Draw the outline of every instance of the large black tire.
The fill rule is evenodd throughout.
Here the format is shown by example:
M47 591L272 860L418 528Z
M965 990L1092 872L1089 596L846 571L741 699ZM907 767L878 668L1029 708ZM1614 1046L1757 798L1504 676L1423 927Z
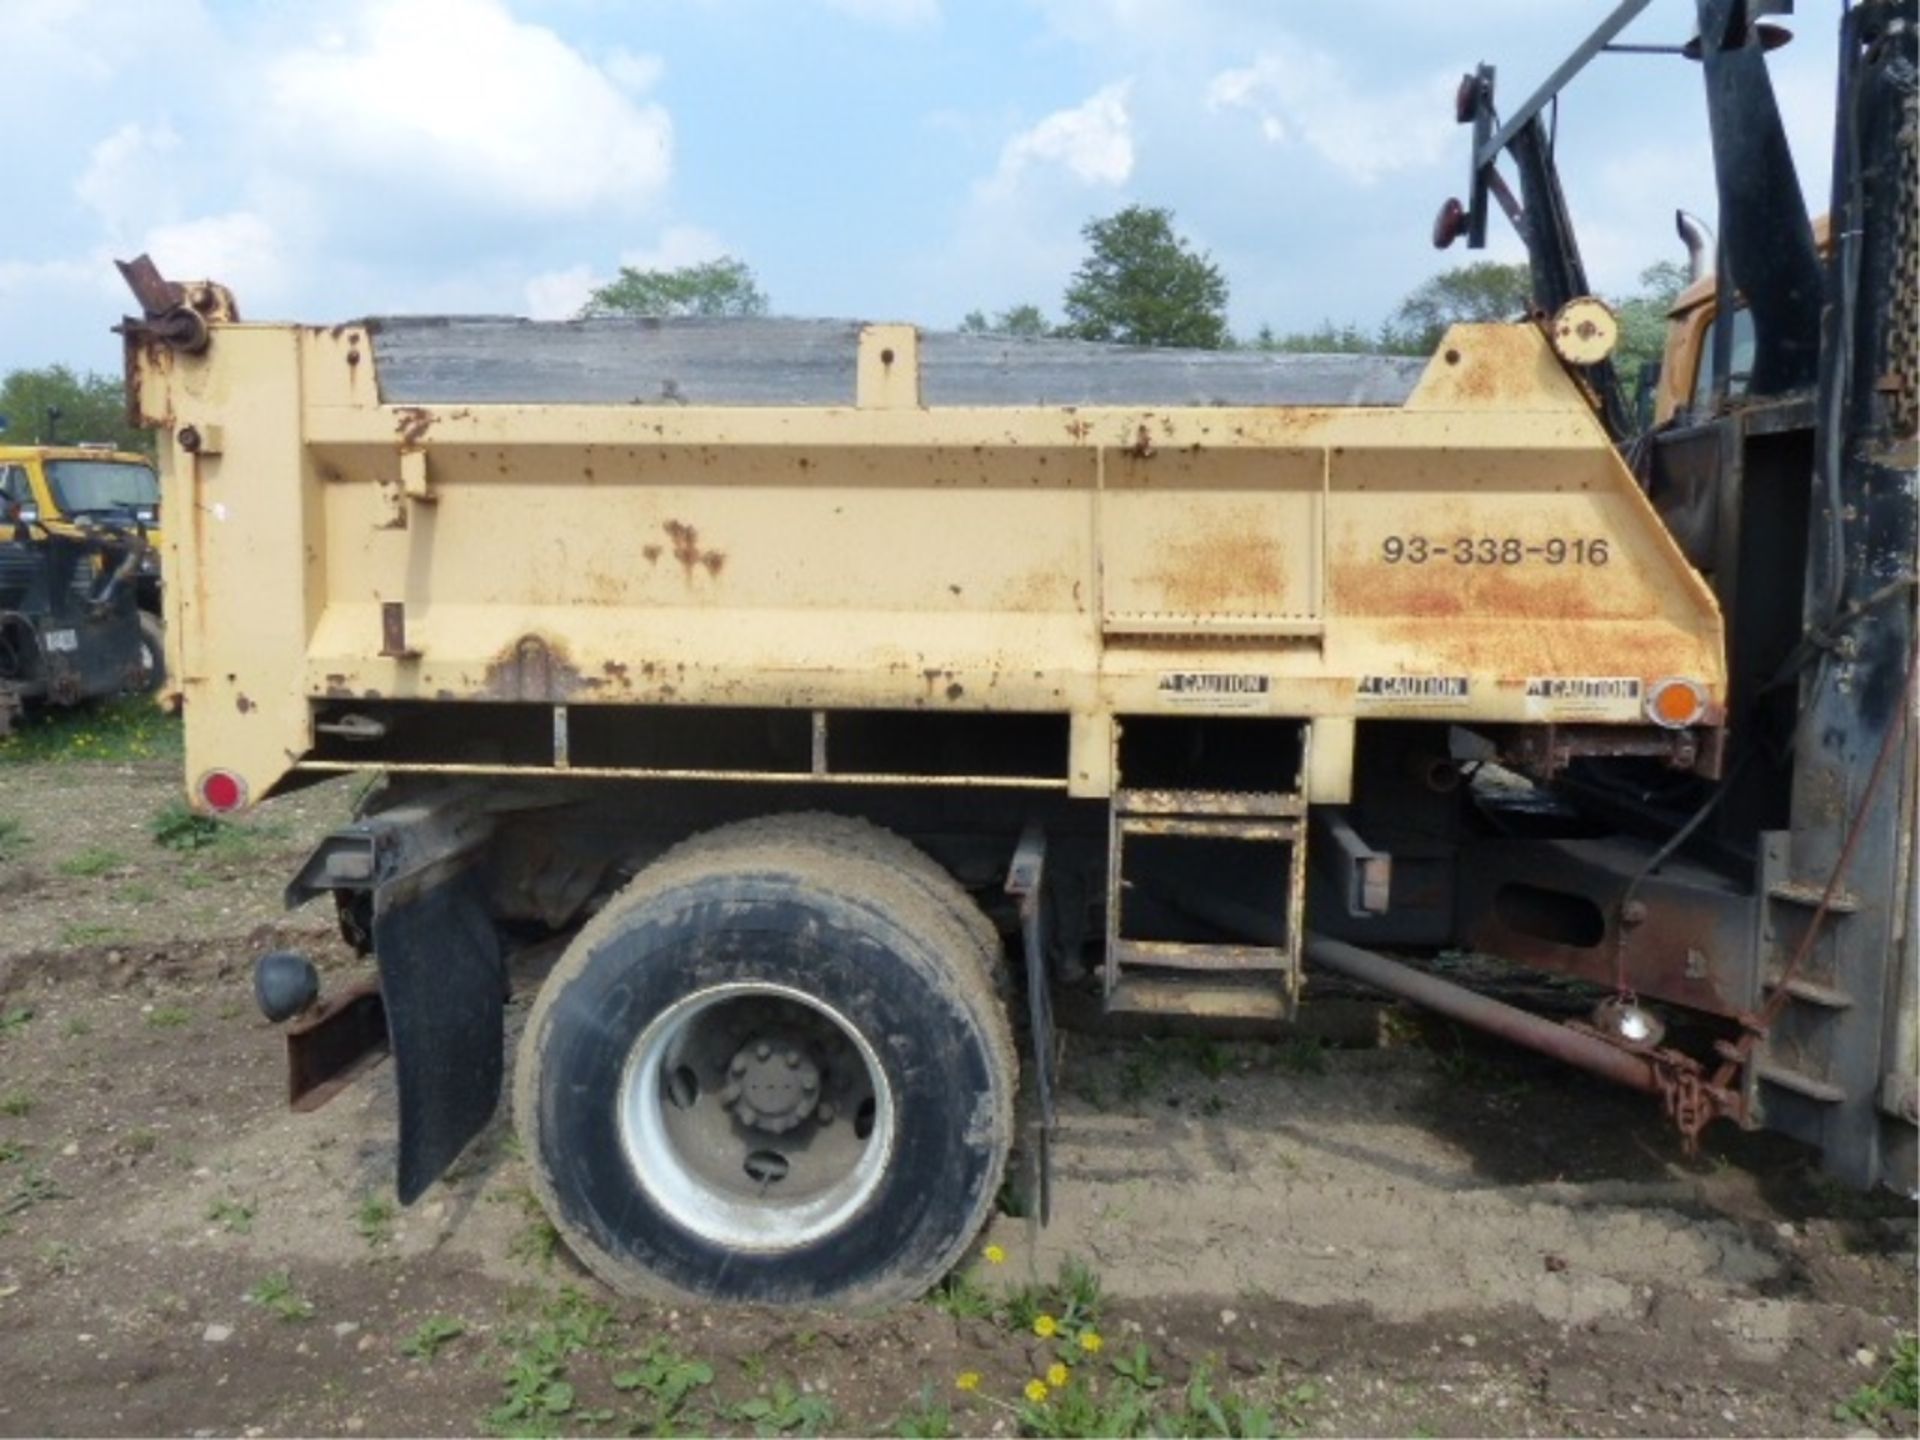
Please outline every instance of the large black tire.
M886 867L952 915L966 931L983 970L996 992L1004 998L1010 993L1006 949L998 930L980 907L937 861L899 834L864 819L829 812L809 811L764 816L738 822L689 838L678 853L693 853L711 847L736 847L743 841L796 843L873 861Z
M142 679L138 693L153 694L161 690L166 680L166 652L164 631L159 619L148 611L138 611L142 668Z
M578 935L540 991L521 1042L514 1109L537 1191L569 1248L598 1275L623 1293L669 1298L837 1306L880 1306L919 1296L959 1259L991 1211L1011 1145L1017 1066L1011 1033L965 895L935 866L904 861L898 839L834 816L807 816L746 823L696 837L646 869ZM863 1047L865 1068L886 1095L885 1120L866 1137L860 1184L823 1231L780 1219L765 1239L704 1232L706 1213L688 1209L680 1178L709 1164L728 1139L757 1144L750 1126L699 1151L688 1164L635 1139L636 1077L652 1073L661 1028L743 993L756 1004L777 987ZM767 1144L806 1156L810 1119ZM724 1059L696 1078L706 1104L729 1078ZM752 1208L759 1200L725 1195L724 1206ZM844 1117L832 1143L851 1145Z

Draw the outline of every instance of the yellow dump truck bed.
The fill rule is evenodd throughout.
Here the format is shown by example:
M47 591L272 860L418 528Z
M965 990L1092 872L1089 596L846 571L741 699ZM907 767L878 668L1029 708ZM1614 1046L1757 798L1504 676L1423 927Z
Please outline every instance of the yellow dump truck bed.
M637 757L606 738L605 706L1022 714L1065 717L1063 755L973 778L891 761L889 778L1054 786L1095 798L1112 789L1114 716L1261 713L1311 722L1308 799L1346 799L1355 719L1403 717L1487 725L1647 728L1654 687L1680 678L1707 700L1699 725L1717 724L1724 685L1720 617L1539 330L1530 325L1456 327L1399 404L1355 384L1347 404L1269 405L1257 368L1222 386L1232 404L1125 403L1072 373L1100 374L1098 346L1062 368L1052 388L1101 403L941 403L967 390L909 327L875 326L794 362L840 403L708 403L672 375L621 400L567 349L613 342L641 376L649 348L677 344L672 325L504 327L538 350L545 393L589 392L592 403L499 399L498 370L454 347L428 366L432 328L215 324L201 353L139 345L130 360L139 409L162 427L171 674L187 705L188 776L223 770L259 799L296 771L355 767L635 774L700 769ZM552 726L475 745L462 705L553 706ZM426 702L405 748L353 748L374 703ZM873 776L872 762L843 769L824 740L792 771L826 781Z

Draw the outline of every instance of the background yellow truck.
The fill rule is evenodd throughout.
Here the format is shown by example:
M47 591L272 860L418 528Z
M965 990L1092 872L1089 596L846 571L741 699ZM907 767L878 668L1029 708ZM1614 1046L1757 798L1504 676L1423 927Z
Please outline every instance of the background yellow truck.
M1911 881L1910 592L1851 599L1912 548L1913 496L1876 478L1913 445L1887 409L1842 410L1876 468L1833 475L1872 500L1867 539L1841 546L1845 611L1799 609L1802 580L1824 596L1823 511L1782 528L1757 490L1711 472L1728 526L1774 565L1765 602L1729 561L1693 562L1669 522L1615 445L1606 310L1585 297L1569 234L1535 267L1542 314L1512 325L1456 327L1425 363L1112 349L820 322L239 324L227 292L128 266L143 312L125 325L131 403L162 435L170 635L194 803L218 814L338 773L383 772L388 780L294 877L292 902L329 894L381 979L321 1002L299 957L263 957L256 990L290 1032L296 1095L325 1094L364 1055L390 1044L399 1082L401 1199L419 1196L495 1110L502 1083L507 946L533 934L570 936L523 1027L514 1110L543 1201L580 1258L622 1289L775 1302L883 1303L922 1291L963 1253L995 1198L1014 1142L1022 1054L1043 1207L1057 997L1133 1015L1271 1022L1293 1017L1310 965L1409 997L1654 1094L1691 1141L1715 1118L1774 1124L1797 1098L1835 1121L1813 1136L1853 1179L1893 1176L1910 1157L1911 1093L1900 1094L1895 987L1913 984L1907 904L1873 906ZM1593 1021L1562 1025L1465 990L1401 959L1464 945L1596 984ZM1818 706L1842 680L1857 698L1838 788L1802 796L1832 730L1756 738L1782 687ZM1802 375L1766 284L1746 285L1760 327L1752 397L1807 401L1830 359ZM1476 132L1475 179L1534 130L1540 105L1499 126L1487 72L1462 90ZM1802 665L1794 645L1812 634L1855 647L1843 662ZM1743 126L1778 124L1769 92L1747 85ZM1855 101L1887 84L1884 53L1850 76ZM1863 328L1896 269L1867 263ZM1744 454L1750 412L1709 417ZM1763 450L1797 422L1784 410L1750 434ZM1757 39L1721 36L1714 45L1761 65ZM1879 23L1901 7L1865 5L1846 24Z
M103 532L103 525L145 530L148 546L138 558L132 584L140 617L141 664L154 689L162 682L165 652L161 623L159 485L153 462L145 456L92 444L64 446L0 444L0 523L10 528L30 513L34 532L96 545L101 550L95 566L111 568L117 557Z

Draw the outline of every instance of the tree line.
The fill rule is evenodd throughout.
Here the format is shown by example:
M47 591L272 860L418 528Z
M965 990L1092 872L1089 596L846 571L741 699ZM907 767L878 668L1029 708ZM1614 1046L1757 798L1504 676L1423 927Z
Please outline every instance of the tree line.
M1430 355L1452 323L1509 321L1529 310L1531 289L1527 264L1480 260L1446 270L1411 290L1383 322L1372 328L1329 319L1310 329L1282 332L1263 324L1251 336L1235 337L1227 321L1229 283L1217 264L1178 232L1171 209L1134 204L1083 227L1086 253L1062 296L1058 323L1036 303L1020 303L992 314L972 309L959 322L962 333L1029 339L1056 337L1155 346L1253 349L1278 353ZM768 313L769 301L747 265L732 256L674 270L621 269L615 280L595 290L581 312L582 318L615 315L755 316ZM1645 361L1658 360L1663 347L1666 313L1687 279L1684 265L1664 260L1642 271L1636 292L1610 298L1622 325L1615 366L1630 382Z
M1023 339L1057 337L1141 345L1212 349L1245 348L1276 353L1430 355L1452 323L1512 320L1530 307L1528 266L1479 260L1434 275L1407 294L1385 320L1373 328L1328 319L1309 329L1283 332L1263 324L1251 336L1235 337L1227 321L1229 283L1217 264L1178 232L1171 209L1133 205L1083 226L1086 253L1062 295L1057 323L1037 303L1019 303L992 315L975 308L960 320L961 332ZM121 379L57 366L13 371L0 380L0 444L106 441L124 449L151 452L151 436L128 425ZM749 317L769 314L770 300L747 264L731 255L697 264L663 269L621 267L614 279L590 292L579 318L623 315ZM1622 325L1615 367L1630 386L1644 363L1660 359L1667 311L1686 281L1685 266L1664 260L1642 271L1636 292L1610 298Z

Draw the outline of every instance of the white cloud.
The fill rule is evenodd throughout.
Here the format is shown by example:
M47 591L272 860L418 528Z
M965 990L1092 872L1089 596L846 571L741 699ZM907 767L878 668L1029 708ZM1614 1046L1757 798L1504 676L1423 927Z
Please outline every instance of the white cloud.
M288 269L281 242L272 225L264 217L249 211L236 211L155 227L145 235L142 248L151 255L162 274L176 280L213 279L233 289L244 313L263 302L270 303L283 294Z
M939 15L939 0L824 0L828 7L857 19L901 27L923 24L936 20Z
M100 252L86 261L66 259L43 261L23 261L0 259L0 298L26 297L94 286L106 289L104 277L108 264L106 255Z
M1214 110L1242 109L1255 116L1263 139L1278 146L1304 146L1347 179L1365 186L1392 172L1429 166L1459 147L1449 99L1458 77L1436 75L1392 92L1363 94L1345 68L1331 56L1308 47L1288 46L1262 50L1251 65L1216 73L1207 89L1207 104Z
M579 313L593 290L602 282L587 264L582 263L565 269L538 274L528 280L525 287L525 300L528 317L536 320L559 320L570 319Z
M613 77L544 27L519 22L498 0L359 0L344 23L270 63L259 89L274 147L302 165L319 163L363 181L373 177L415 191L450 193L476 208L547 215L577 214L605 205L641 206L658 194L670 176L672 139L669 116L659 105L637 103Z
M98 215L110 234L119 235L136 225L170 217L177 211L181 189L177 162L180 138L167 122L152 126L130 121L93 146L86 169L74 183L74 194Z
M1035 166L1057 166L1084 184L1116 187L1124 184L1132 174L1135 156L1128 105L1129 83L1122 82L1102 88L1080 105L1051 113L1030 129L1014 136L1003 148L995 175L989 185L1008 190Z
M602 67L613 81L631 94L638 95L648 93L657 86L665 71L664 59L656 55L616 48L605 57Z
M728 253L719 236L703 228L689 225L673 225L665 228L654 245L646 248L623 251L620 256L620 265L640 270L673 269L717 259Z

